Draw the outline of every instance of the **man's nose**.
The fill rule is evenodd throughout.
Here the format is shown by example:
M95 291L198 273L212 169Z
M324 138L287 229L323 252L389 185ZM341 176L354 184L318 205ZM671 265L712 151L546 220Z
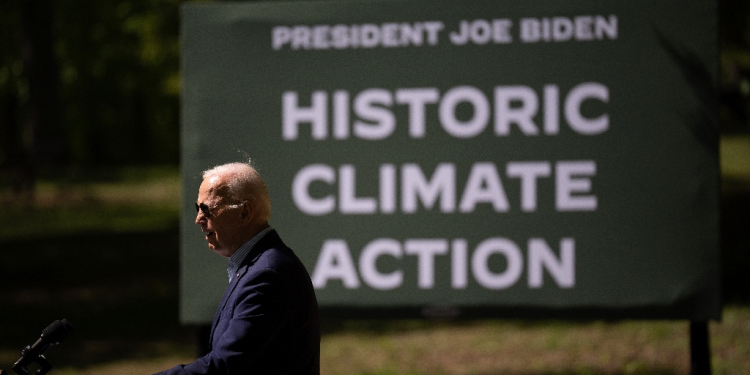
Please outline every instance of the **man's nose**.
M195 224L199 225L204 222L206 221L206 219L202 212L202 211L199 210L196 215L195 222Z

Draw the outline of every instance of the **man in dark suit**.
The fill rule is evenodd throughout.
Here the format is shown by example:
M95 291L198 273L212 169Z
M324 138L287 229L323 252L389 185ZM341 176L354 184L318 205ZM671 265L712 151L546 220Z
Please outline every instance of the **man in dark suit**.
M180 365L158 374L320 374L320 334L317 302L308 273L291 249L287 247L268 223L270 215L270 199L264 183L257 171L247 163L232 163L215 167L204 172L196 204L197 214L195 222L200 227L211 250L229 259L228 272L229 284L219 305L212 325L208 354L187 365Z

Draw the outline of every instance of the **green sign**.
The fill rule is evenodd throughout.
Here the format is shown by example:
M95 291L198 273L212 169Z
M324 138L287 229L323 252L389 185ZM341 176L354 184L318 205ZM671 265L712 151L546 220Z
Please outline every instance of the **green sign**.
M715 93L717 71L715 3L706 1L473 1L358 1L191 4L182 7L182 165L183 185L181 317L184 323L209 323L226 283L226 260L210 252L196 227L192 207L204 169L251 155L267 183L272 199L272 225L308 267L321 308L355 313L400 311L430 314L558 317L565 316L712 319L720 317L718 235L718 165Z

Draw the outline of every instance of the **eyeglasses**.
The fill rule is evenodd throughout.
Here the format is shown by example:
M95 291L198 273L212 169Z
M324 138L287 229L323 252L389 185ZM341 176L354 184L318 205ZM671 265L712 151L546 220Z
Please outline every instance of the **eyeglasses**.
M200 204L196 202L195 204L196 212L202 212L205 218L207 219L211 217L211 208L209 208L209 206L204 203L200 203ZM227 205L224 205L224 207L229 207L233 208L238 207L244 205L241 203L237 204ZM218 205L213 208L214 209L218 209L216 208L222 207L222 205Z

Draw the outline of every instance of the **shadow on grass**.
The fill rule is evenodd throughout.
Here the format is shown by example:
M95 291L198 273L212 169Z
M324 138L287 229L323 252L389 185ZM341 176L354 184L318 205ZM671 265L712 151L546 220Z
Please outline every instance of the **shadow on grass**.
M35 341L43 329L55 320L66 318L76 327L62 344L49 350L48 357L55 366L86 366L115 359L152 357L175 352L190 355L194 352L193 328L180 326L178 320L178 273L179 261L177 229L150 233L89 233L67 236L43 237L0 241L0 329L0 351L20 353L21 349ZM0 368L11 366L0 362Z

